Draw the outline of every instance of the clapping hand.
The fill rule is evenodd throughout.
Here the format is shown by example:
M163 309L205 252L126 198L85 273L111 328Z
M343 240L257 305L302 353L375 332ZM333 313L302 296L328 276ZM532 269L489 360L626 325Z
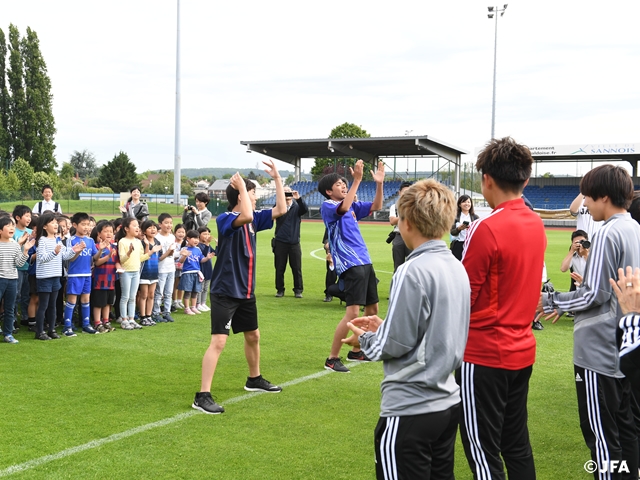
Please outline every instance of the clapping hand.
M72 247L72 250L76 253L78 253L82 251L86 246L85 242L83 240Z
M640 312L640 269L636 268L632 274L632 267L626 266L626 272L621 268L618 269L618 282L611 278L609 281L617 298L623 314L636 313Z
M35 239L30 239L24 243L23 247L23 251L26 252L27 252L32 248L35 243Z
M160 245L156 245L152 248L151 252L154 253L158 252L162 250L162 246Z
M376 172L370 171L373 178L376 183L383 183L385 175L384 164L383 160L378 162L378 167Z
M59 254L62 248L62 244L61 243L57 243L55 249L54 247L54 252L56 255Z
M353 168L349 168L352 178L357 181L361 181L363 177L363 167L364 163L362 159L358 160L357 160Z
M128 255L131 255L133 252L135 248L134 243L133 245L133 241L130 245L129 249L128 250Z
M99 249L102 250L109 250L110 248L110 243L107 241L101 241L99 244Z
M18 239L18 244L23 246L28 239L29 237L29 234L25 231L22 236Z

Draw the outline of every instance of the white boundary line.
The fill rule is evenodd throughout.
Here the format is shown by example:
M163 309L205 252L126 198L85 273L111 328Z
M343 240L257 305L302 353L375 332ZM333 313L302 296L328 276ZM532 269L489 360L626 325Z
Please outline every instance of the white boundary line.
M195 410L191 410L168 418L137 427L77 446L69 448L53 454L47 455L14 465L0 471L0 477L4 477L35 468L41 465L107 444L115 442L152 429L172 424L202 413ZM288 387L327 375L327 374L336 373L329 370L323 370L316 373L302 377L283 383L281 387ZM238 403L256 396L266 394L266 392L253 392L226 400L223 404L228 405ZM348 362L350 368L358 366L360 362Z
M319 248L321 249L314 250L310 252L310 255L314 258L319 260L326 261L326 255L324 256L318 256L317 253L321 251L324 252L324 248ZM393 272L383 271L385 270L380 270L375 269L376 274L377 272L393 275Z

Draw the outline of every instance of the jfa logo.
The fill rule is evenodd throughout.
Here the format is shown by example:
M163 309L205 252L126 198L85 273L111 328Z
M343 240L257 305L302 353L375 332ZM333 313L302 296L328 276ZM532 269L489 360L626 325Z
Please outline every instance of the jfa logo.
M599 465L593 460L588 460L584 465L584 469L589 473L595 473L596 471L599 473L630 473L626 460L612 460L609 462L605 462Z

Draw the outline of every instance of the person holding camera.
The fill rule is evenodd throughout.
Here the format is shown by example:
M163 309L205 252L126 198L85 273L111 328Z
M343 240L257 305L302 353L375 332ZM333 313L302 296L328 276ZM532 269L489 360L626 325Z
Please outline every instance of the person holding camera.
M291 269L294 284L293 289L295 298L302 298L303 284L301 265L300 231L301 217L308 212L308 207L297 191L293 191L287 185L284 189L287 209L287 213L276 219L275 236L272 241L274 257L276 297L283 297L285 290L284 274L288 263Z
M584 275L584 272L591 243L588 239L588 234L582 230L575 230L571 236L572 244L567 254L563 260L560 268L561 272L565 272L570 269L572 278L570 291L574 291L580 284Z
M198 230L198 228L207 226L212 217L212 215L207 206L210 200L208 195L204 192L201 192L195 195L195 206L189 205L185 206L182 216L182 221L186 231L193 230Z
M141 189L137 186L133 186L130 190L131 195L124 206L119 207L123 218L131 217L136 219L139 224L147 220L149 216L149 212L147 204L140 201L141 195Z
M390 207L389 218L389 222L394 228L387 238L387 243L392 243L392 254L394 266L394 274L398 267L404 263L406 258L412 252L406 245L402 237L398 227L397 202ZM413 183L406 181L401 183L399 190L398 202L403 194Z
M480 218L475 213L471 197L467 195L461 195L457 201L457 213L455 221L450 231L451 239L450 249L454 256L461 261L462 257L464 244L467 234L467 230L472 222Z

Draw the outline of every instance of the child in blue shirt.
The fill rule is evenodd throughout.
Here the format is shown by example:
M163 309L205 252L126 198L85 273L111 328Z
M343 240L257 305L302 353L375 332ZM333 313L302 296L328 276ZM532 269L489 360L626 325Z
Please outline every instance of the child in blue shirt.
M197 298L202 288L202 274L200 268L200 264L210 260L214 254L212 252L204 256L198 246L200 235L196 230L189 230L186 235L185 243L181 252L180 262L183 264L178 289L184 291L185 314L190 315L202 314L196 307Z
M81 251L69 262L66 291L67 295L64 313L64 327L65 331L72 328L72 318L78 295L80 295L81 306L82 332L90 334L95 334L99 333L90 324L91 313L90 298L92 279L91 275L93 262L99 260L103 251L109 247L108 242L101 242L99 250L92 238L88 236L91 231L90 215L80 212L73 215L71 221L76 233L68 240L67 247L72 249L76 244L85 243Z
M15 313L20 313L21 319L20 324L25 326L29 324L28 319L29 292L28 271L29 263L25 262L23 265L17 268L18 274L18 286ZM32 235L32 230L28 228L31 223L31 209L25 205L17 205L14 209L12 215L15 222L15 232L13 238L19 243L23 244ZM17 319L17 315L14 317Z
M146 220L141 224L142 240L145 251L149 253L150 257L142 263L138 295L138 309L140 313L140 325L145 326L153 326L157 324L152 318L154 300L156 287L159 279L158 267L159 263L159 259L162 249L160 241L155 238L157 231L157 224L152 220Z
M374 202L361 202L355 201L357 190L363 176L363 160L358 160L351 171L353 182L349 190L345 179L334 173L325 176L318 182L318 190L327 200L321 205L321 214L328 232L329 245L335 268L344 286L347 307L343 318L336 327L329 357L325 360L325 368L336 372L349 373L349 369L344 365L339 357L342 341L350 333L347 323L359 316L360 306L365 305L365 315L377 315L378 308L377 280L368 251L358 227L357 221L382 208L383 200L384 163L379 161L376 173L371 172L376 184L376 191ZM368 360L357 346L347 356L347 360L360 361Z

